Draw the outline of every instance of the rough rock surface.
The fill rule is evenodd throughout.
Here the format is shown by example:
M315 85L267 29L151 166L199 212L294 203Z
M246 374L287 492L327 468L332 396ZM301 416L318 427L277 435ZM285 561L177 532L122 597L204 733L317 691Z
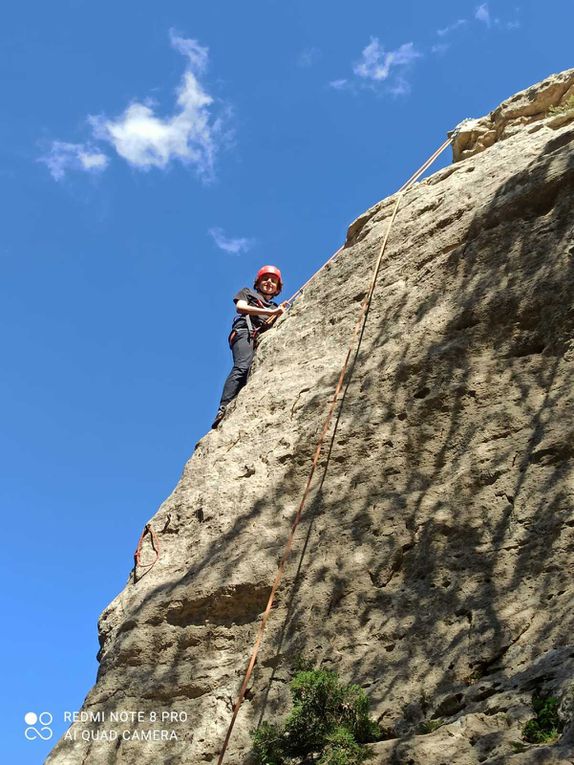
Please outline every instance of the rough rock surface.
M477 154L499 141L511 136L529 126L531 130L536 131L544 126L559 127L574 119L574 110L565 108L571 106L574 93L574 68L549 77L544 81L518 93L503 103L488 115L479 119L468 119L463 121L453 133L453 157L455 162ZM554 113L561 107L565 109L563 113Z
M574 435L574 125L541 118L534 126L525 121L487 149L433 175L406 193L393 231L328 462L325 451L310 506L306 512L226 760L231 765L249 763L250 731L260 719L279 719L288 710L288 682L294 658L301 654L365 688L388 739L373 745L374 763L525 765L574 762L573 684L574 680ZM150 521L161 542L161 557L152 569L141 568L100 616L100 672L83 705L83 712L104 714L104 722L76 722L47 759L49 765L180 764L215 763L280 555L305 483L312 453L395 198L379 203L351 225L345 246L261 343L251 380L220 427L202 439L174 491ZM528 745L520 736L535 692L561 697L565 728L559 740L549 745ZM492 114L509 114L512 105L539 103L556 86L561 100L572 86L572 70L517 95ZM110 723L112 711L187 714L187 721ZM177 740L143 741L121 735L153 728L176 732ZM121 734L114 740L96 739L113 728ZM147 537L142 555L153 558Z

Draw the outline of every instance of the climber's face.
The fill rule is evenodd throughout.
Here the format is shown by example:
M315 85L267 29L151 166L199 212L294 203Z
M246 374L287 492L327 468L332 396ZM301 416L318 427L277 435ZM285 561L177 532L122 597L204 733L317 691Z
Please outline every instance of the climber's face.
M279 283L279 279L275 275L271 274L264 274L260 279L258 283L258 288L261 293L267 296L272 296L276 294L278 290Z

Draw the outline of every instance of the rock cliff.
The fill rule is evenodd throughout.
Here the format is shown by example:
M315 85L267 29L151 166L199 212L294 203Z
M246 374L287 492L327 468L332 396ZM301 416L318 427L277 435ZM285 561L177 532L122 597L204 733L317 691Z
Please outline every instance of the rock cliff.
M306 512L225 761L231 765L249 763L250 731L262 719L280 719L288 709L288 682L295 657L301 655L365 687L386 738L372 746L375 764L574 763L574 511L574 112L567 108L574 86L572 69L509 99L487 118L462 125L453 142L456 162L416 185L404 197L389 242L357 362L346 393L332 450L323 454L310 506ZM100 672L81 709L90 721L76 721L48 758L49 765L138 765L215 763L277 566L308 473L315 444L394 201L393 196L374 206L350 226L345 245L261 343L250 380L221 426L201 439L175 490L150 521L162 548L158 562L151 568L142 565L100 617ZM552 745L529 745L520 734L532 712L532 696L549 693L560 699L564 731ZM144 541L142 564L153 559L149 534Z

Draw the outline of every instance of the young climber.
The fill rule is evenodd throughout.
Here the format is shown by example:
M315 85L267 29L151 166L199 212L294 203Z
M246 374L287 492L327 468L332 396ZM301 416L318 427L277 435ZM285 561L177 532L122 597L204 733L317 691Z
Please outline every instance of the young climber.
M233 356L234 365L226 380L216 416L211 428L216 428L225 415L226 407L237 395L246 382L253 359L258 335L270 327L266 322L272 317L277 317L283 314L287 306L286 302L278 306L273 300L281 291L283 284L280 270L274 266L266 265L258 270L252 289L247 287L240 290L234 298L238 315L234 320L228 340Z

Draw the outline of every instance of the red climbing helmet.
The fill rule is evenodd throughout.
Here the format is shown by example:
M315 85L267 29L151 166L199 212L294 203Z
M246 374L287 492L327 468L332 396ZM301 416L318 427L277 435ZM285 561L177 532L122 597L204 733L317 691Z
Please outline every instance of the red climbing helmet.
M256 288L261 278L265 275L273 275L277 277L279 281L276 293L274 294L278 295L281 291L283 286L282 278L280 270L276 267L271 265L266 265L258 270L254 283L254 288Z

